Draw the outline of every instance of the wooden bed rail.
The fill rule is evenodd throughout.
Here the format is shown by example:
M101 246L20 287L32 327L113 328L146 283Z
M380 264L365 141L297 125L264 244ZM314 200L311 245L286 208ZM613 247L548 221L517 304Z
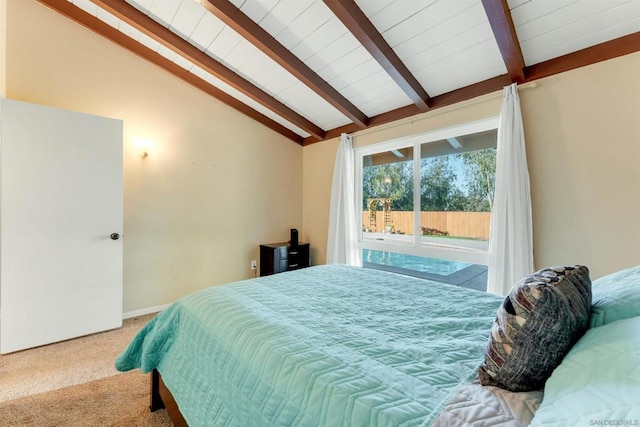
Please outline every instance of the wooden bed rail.
M174 398L169 389L165 385L159 372L154 369L150 374L151 384L150 407L151 412L166 408L168 414L173 423L174 427L188 427L188 424L182 415Z

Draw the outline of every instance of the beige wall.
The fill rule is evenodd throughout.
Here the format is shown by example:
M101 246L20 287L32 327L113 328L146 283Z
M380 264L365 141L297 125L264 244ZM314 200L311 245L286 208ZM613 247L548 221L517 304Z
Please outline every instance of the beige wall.
M545 79L537 88L523 92L521 101L527 144L527 153L531 177L534 229L534 245L536 265L540 267L561 263L581 263L589 266L593 277L598 277L622 268L640 264L640 52Z
M333 169L337 149L339 142L338 138L308 146L303 149L303 231L302 238L310 243L311 263L315 265L324 264L326 260L326 253L327 233Z
M7 51L7 91L10 98L122 119L124 123L124 310L129 312L165 304L188 293L208 286L251 277L250 260L258 258L258 243L287 240L290 227L302 228L301 147L199 91L34 1L9 1ZM133 142L140 137L153 139L156 146L144 161Z
M0 96L6 96L6 22L7 4L7 0L0 0Z
M581 263L589 266L593 278L640 263L640 78L640 52L541 80L535 87L523 87L520 91L532 193L535 261L538 268L555 264ZM303 155L303 228L314 244L315 263L324 263L325 259L330 190L337 140L305 147ZM429 113L382 128L373 129L354 135L354 145L361 146L499 115L501 96L497 93Z

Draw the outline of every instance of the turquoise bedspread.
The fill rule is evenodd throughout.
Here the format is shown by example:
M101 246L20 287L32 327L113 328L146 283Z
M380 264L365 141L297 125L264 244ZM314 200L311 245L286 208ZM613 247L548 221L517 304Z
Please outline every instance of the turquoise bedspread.
M455 389L473 377L482 357L492 323L502 298L492 295L381 271L337 265L326 265L214 287L184 297L159 314L143 328L116 361L117 370L124 371L139 368L145 373L157 368L177 401L184 417L191 426L428 426Z

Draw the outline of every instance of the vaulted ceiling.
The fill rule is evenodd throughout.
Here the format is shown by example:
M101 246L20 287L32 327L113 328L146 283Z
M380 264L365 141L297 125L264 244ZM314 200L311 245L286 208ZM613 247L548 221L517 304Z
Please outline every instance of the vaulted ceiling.
M37 0L44 4L298 143L305 145L407 117L498 90L512 82L523 83L640 50L640 0L229 0Z

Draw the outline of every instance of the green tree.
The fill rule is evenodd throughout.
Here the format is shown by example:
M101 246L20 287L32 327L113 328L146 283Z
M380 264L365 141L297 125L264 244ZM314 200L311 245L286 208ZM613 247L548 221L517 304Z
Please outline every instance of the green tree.
M450 163L449 156L439 156L421 160L421 210L426 211L452 211L461 210L464 206L464 196L461 190L456 187L455 183L457 176Z
M367 166L363 168L363 209L368 209L368 198L388 198L393 199L392 210L413 210L413 192L412 161L405 161L403 162L390 163L381 165Z
M495 192L496 149L494 148L480 150L467 152L455 155L463 161L467 193L465 210L478 212L483 211L491 211Z

